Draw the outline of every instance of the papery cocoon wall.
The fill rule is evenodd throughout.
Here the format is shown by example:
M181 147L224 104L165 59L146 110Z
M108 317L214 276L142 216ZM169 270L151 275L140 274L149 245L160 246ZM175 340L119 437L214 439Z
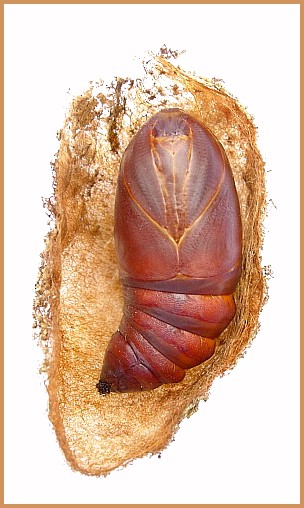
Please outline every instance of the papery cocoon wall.
M260 260L262 241L262 222L265 210L265 180L264 165L256 143L256 129L249 114L222 86L219 81L199 78L172 65L165 56L177 56L163 51L161 56L151 56L144 63L144 75L138 79L118 78L109 86L101 82L90 85L87 91L74 99L64 125L60 131L60 146L54 165L54 194L48 203L55 225L48 235L39 276L35 306L36 325L46 356L44 369L48 376L49 413L62 449L73 468L90 475L103 475L114 469L148 453L158 453L170 442L182 418L191 413L200 399L206 399L213 380L234 366L257 332L259 314L266 297L266 287ZM239 280L234 295L236 313L232 320L216 341L215 352L203 363L186 371L180 382L165 384L155 389L128 393L112 393L102 397L96 388L103 359L111 337L119 326L123 309L123 297L114 245L114 205L118 173L123 153L134 136L150 117L167 108L178 108L202 124L223 148L234 179L242 226L242 260ZM182 233L171 220L170 234L178 240ZM141 298L141 305L151 306L147 287ZM127 287L126 298L136 299L138 295L135 289L130 297Z

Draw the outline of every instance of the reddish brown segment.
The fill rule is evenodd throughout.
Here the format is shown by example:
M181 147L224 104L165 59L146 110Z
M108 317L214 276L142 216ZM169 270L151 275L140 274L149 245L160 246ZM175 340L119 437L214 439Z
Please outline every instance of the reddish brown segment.
M119 329L110 340L105 356L98 388L101 394L111 391L125 392L154 389L164 383L175 383L183 379L186 369L196 366L210 358L215 350L216 339L228 325L236 312L232 294L239 279L241 267L241 225L238 199L229 162L221 145L202 123L179 109L168 109L160 112L147 121L134 137L124 153L118 179L115 210L115 240L121 280L124 286L124 313Z

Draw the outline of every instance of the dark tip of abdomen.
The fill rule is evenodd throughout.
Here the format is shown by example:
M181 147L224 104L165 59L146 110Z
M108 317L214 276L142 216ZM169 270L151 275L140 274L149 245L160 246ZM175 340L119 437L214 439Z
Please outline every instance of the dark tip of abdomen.
M99 394L104 395L106 395L110 393L111 389L110 384L107 382L100 379L98 383L97 382L96 387L98 390Z

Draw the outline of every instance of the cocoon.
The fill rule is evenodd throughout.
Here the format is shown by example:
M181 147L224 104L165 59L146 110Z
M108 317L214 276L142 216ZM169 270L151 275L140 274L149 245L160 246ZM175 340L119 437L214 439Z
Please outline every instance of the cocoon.
M164 56L155 56L146 63L144 76L136 80L119 78L109 87L101 83L92 85L84 94L75 98L60 134L60 146L54 166L54 195L47 203L55 225L48 235L39 276L35 306L35 318L46 357L44 369L48 377L49 413L60 444L71 467L89 475L105 475L114 469L148 453L159 453L171 440L181 420L195 409L200 399L206 399L212 381L234 365L256 334L259 314L266 296L266 288L260 261L260 251L262 244L262 223L265 206L264 165L256 144L256 130L252 119L241 106L217 81L194 77L169 63ZM161 227L145 237L143 248L157 249L158 233L166 238L171 253L164 249L163 259L152 258L147 265L137 262L129 270L119 246L120 275L124 283L126 301L142 311L153 308L155 313L147 319L154 323L159 319L157 312L166 313L167 326L176 326L167 320L180 318L172 316L179 305L176 294L197 295L187 302L188 323L200 300L211 315L223 313L223 321L216 332L207 327L205 356L199 351L197 358L206 360L200 363L175 353L171 344L170 362L178 356L179 379L169 378L158 388L132 392L110 393L101 397L96 387L111 335L118 329L123 310L123 296L114 244L114 207L118 172L123 154L134 136L151 116L176 107L186 119L183 135L187 136L194 124L206 130L207 141L214 145L213 159L224 152L230 198L228 226L222 231L233 239L228 257L217 250L205 263L199 256L191 237L191 225L196 221L199 228L199 204L190 204L178 224L174 221L175 205L168 201L166 224L163 213L147 205L153 194L145 196L144 209ZM225 278L205 291L200 285L194 290L190 279L199 279L199 272L205 275L232 274L232 278ZM189 250L185 251L185 272L176 263L176 244L185 245L188 234ZM214 310L207 300L215 292L220 310ZM216 187L216 178L208 186L211 201ZM178 273L182 273L190 280L181 288ZM160 124L154 128L154 138L163 137ZM140 226L135 222L134 236L141 238ZM137 313L137 326L147 326ZM193 320L187 333L191 335L196 329ZM175 146L185 150L187 139ZM159 158L166 156L163 146L158 153ZM171 303L162 295L172 292ZM151 302L151 294L154 290L159 293ZM116 230L124 226L122 216ZM128 150L123 163L128 165ZM154 339L160 339L157 327ZM136 189L136 199L143 204ZM152 271L153 262L159 272ZM145 145L150 154L152 145ZM113 379L104 379L110 386ZM193 186L199 181L194 175ZM165 281L161 287L153 284ZM121 389L117 381L114 388ZM189 226L190 232L183 236Z

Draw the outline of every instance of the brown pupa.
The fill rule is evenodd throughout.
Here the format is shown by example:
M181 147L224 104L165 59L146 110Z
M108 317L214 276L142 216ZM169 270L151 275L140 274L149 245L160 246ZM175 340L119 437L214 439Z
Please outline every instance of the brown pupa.
M131 141L123 156L117 183L115 214L115 241L121 280L124 288L124 301L123 316L118 330L111 339L106 352L100 380L97 387L102 395L111 391L128 392L154 389L162 384L179 382L185 378L185 370L197 366L210 358L214 353L217 339L235 315L235 303L232 295L239 280L241 269L241 223L238 199L229 162L223 148L213 135L196 119L177 108L162 110L147 121Z

